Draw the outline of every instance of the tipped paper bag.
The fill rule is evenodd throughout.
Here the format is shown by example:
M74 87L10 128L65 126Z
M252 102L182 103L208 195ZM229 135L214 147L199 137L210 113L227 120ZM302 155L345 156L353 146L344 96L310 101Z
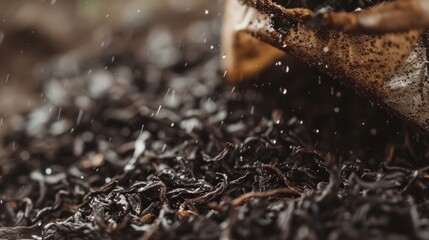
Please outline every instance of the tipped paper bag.
M305 9L287 9L268 0L227 0L223 39L223 47L226 54L223 64L229 80L235 83L255 75L278 59L286 55L290 55L323 72L347 85L352 87L362 94L389 108L395 113L412 122L429 132L429 91L427 47L427 39L422 36L424 30L411 30L395 33L368 34L363 32L348 33L329 27L315 26L308 23L313 15L312 11ZM340 13L347 17L355 13Z

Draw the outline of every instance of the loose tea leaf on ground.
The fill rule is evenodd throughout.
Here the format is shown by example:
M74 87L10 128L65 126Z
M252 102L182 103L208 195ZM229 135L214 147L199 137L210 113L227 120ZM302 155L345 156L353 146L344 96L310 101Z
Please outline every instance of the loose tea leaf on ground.
M107 50L102 55L47 69L42 81L42 104L28 113L16 116L3 144L4 150L0 159L0 237L10 239L22 238L45 239L338 239L368 239L373 238L424 239L429 237L428 219L429 143L427 138L403 126L402 122L386 115L380 110L316 72L308 70L299 71L284 60L252 82L240 87L227 86L218 65L219 53L206 45L184 40L181 44L171 41L146 43L144 58L137 51ZM173 32L154 25L147 39L173 39ZM202 22L207 29L214 28L213 33L207 32L205 39L216 47L218 22Z

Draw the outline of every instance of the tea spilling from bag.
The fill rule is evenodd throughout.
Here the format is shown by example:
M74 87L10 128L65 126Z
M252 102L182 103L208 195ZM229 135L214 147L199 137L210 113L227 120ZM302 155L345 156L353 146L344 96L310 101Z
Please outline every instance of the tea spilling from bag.
M423 17L417 23L412 19L397 25L398 31L394 31L391 22L380 24L376 22L378 16L386 17L408 15L416 12L417 16L423 15L429 6L421 0L403 0L394 5L377 6L358 12L341 12L330 16L321 14L322 18L328 16L327 22L335 27L314 23L317 18L312 10L304 8L287 8L270 0L227 0L226 5L226 12L224 25L223 46L226 56L223 63L230 81L237 82L255 75L281 57L292 56L337 80L355 89L361 94L367 97L429 132L429 110L428 49L429 42L422 25L429 21ZM417 27L402 30L412 24ZM355 16L365 16L360 19Z

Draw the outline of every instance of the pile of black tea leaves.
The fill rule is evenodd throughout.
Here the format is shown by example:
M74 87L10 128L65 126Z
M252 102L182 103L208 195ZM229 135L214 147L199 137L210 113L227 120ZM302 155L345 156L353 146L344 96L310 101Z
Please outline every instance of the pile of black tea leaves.
M41 83L41 104L27 113L15 116L3 142L3 150L0 157L0 238L9 239L292 239L429 239L429 150L428 139L353 93L315 72L309 72L309 78L300 77L293 67L286 73L283 65L276 64L281 76L268 72L242 86L228 85L218 64L223 55L206 44L217 46L218 34L206 32L207 44L184 42L180 44L153 45L146 57L138 56L139 51L105 50L102 54L46 70ZM160 35L173 34L164 29Z

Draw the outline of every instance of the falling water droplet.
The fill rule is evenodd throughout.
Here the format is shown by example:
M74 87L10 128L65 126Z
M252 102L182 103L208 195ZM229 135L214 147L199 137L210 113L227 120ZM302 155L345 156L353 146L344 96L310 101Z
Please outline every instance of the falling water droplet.
M289 66L285 66L284 69L285 72L288 73L289 73L290 70Z
M77 125L80 124L83 114L83 110L80 110L78 116L76 120L76 123Z
M164 103L167 98L170 92L171 88L168 88L168 89L164 97L163 102L164 100Z
M161 104L158 108L158 109L155 116L159 116L157 115L159 114L162 107Z
M336 97L339 98L343 95L342 94L339 90L336 94Z
M60 120L62 108L60 106L58 113L57 120L59 121Z

